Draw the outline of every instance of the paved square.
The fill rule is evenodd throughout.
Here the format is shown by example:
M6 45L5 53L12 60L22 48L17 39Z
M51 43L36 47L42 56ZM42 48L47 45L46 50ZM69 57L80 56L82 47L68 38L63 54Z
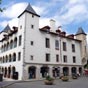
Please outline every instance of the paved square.
M33 81L33 82L30 82L28 81L28 82L16 82L15 84L14 82L0 82L0 88L1 88L1 86L3 86L3 88L4 88L5 85L7 85L7 84L11 84L11 85L10 85L6 87L5 88L88 88L88 77L80 77L80 78L78 78L77 80L76 79L74 80L72 79L69 80L69 82L63 82L60 79L55 80L54 85L45 85L43 81ZM12 83L12 84L11 83Z

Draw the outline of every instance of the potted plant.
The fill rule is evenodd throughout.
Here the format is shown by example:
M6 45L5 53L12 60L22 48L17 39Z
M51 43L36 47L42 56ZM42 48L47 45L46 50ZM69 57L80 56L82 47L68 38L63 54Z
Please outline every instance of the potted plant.
M72 79L77 79L77 74L72 74Z
M60 79L63 81L68 81L69 79L69 77L68 76L64 76Z
M54 81L54 79L48 75L48 77L47 75L44 81L45 84L48 85L53 85Z

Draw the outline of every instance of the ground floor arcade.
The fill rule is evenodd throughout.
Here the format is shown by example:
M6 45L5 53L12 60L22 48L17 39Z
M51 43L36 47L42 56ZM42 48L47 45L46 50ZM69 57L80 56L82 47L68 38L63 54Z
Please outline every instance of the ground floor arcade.
M39 79L44 78L47 76L45 75L49 75L53 77L59 77L63 74L64 75L70 76L75 73L76 74L78 73L82 74L83 72L83 70L82 66L70 65L69 66L67 65L63 66L65 65L38 65L32 64L30 65L28 64L22 67L24 68L22 69L23 71L22 77L20 77L20 71L15 70L19 67L13 66L5 67L7 66L3 67L0 67L0 72L4 73L3 74L3 77L8 78L15 79L19 80L19 78L23 78L21 80L35 79Z
M65 66L63 65L27 65L22 69L24 70L23 75L23 79L37 79L44 78L47 76L45 75L50 75L52 77L56 77L54 78L59 77L62 75L64 75L71 76L73 74L78 74L78 72L81 76L83 73L83 67L79 65L80 66L76 65L78 66L74 65L68 65L70 66L66 65Z

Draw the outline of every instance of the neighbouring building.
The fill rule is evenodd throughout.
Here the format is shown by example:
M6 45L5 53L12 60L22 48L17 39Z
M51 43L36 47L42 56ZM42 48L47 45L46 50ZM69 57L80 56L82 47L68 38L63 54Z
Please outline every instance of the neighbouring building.
M62 73L66 75L71 75L78 72L81 74L82 74L83 68L82 59L86 57L86 47L86 35L83 29L79 29L75 36L72 34L68 35L66 33L66 32L61 31L58 27L56 31L55 28L55 22L54 20L50 20L50 26L44 26L43 28L39 28L39 19L40 17L34 10L29 3L27 7L18 17L19 20L18 27L13 26L13 28L10 28L9 25L6 26L0 34L1 37L2 35L0 42L0 72L2 72L4 77L7 78L17 79L19 80L38 79L43 78L48 74L52 76L53 77L59 77ZM85 41L84 39L85 37Z

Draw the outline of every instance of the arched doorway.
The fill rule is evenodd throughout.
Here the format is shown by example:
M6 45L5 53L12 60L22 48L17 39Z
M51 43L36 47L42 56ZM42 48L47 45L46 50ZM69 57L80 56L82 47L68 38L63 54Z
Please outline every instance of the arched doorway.
M79 74L82 75L82 67L79 67Z
M12 77L11 76L11 67L8 67L8 78Z
M0 68L0 72L3 72L1 70L1 66Z
M12 70L12 78L15 79L15 75L14 77L16 70L16 69L13 65Z
M40 69L40 73L41 73L43 78L47 76L48 73L49 75L49 67L47 66L42 66Z
M53 73L53 77L59 77L60 73L60 67L53 67L52 71Z
M2 73L4 77L4 67L2 67Z
M71 70L72 74L77 74L77 68L76 67L72 67Z
M17 70L16 69L13 65L12 69L12 73L13 73Z
M29 79L37 78L36 77L36 67L34 66L30 66L28 69Z
M69 68L67 67L63 67L63 75L68 76L69 74Z
M7 75L7 68L5 66L5 70L4 77L8 76Z

